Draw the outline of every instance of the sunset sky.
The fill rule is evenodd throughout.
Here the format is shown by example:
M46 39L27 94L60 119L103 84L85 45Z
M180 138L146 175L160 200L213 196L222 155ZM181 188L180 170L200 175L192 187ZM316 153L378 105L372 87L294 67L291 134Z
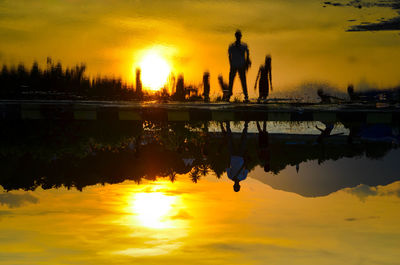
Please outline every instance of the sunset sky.
M100 0L35 0L0 0L0 63L11 64L25 63L30 66L35 59L44 66L48 56L69 66L82 62L87 63L87 71L90 76L103 75L119 76L131 83L134 79L134 71L144 54L149 50L157 52L168 63L175 74L184 73L186 82L196 85L201 83L204 70L210 71L212 94L219 90L216 77L221 73L227 80L229 68L227 53L228 45L234 41L234 32L239 27L243 33L243 41L248 44L253 65L249 71L248 85L251 92L259 65L263 62L266 54L272 54L273 87L280 91L296 87L305 82L324 82L344 90L348 83L365 84L380 87L400 85L399 65L400 59L400 31L395 29L399 14L392 4L399 1L388 1L385 7L371 5L361 8L328 4L316 0L246 1L191 1L175 0L167 1L155 0L151 1L131 0L112 1ZM378 22L382 18L395 20L394 30L387 30L386 22ZM364 22L374 22L378 25L370 28L379 31L370 31L368 27L362 27ZM236 93L240 92L238 79L235 84Z

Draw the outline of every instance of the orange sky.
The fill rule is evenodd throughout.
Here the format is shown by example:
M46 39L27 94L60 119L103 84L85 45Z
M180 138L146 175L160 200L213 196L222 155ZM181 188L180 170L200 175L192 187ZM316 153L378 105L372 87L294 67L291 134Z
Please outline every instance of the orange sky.
M273 84L277 91L292 89L305 82L325 82L344 90L349 83L360 83L380 87L394 86L400 83L398 72L400 57L400 37L396 31L374 32L345 32L350 26L365 21L372 21L381 17L390 17L396 14L394 10L374 8L366 9L323 7L322 2L289 0L281 1L184 1L180 0L166 1L119 1L112 4L104 0L24 1L0 1L0 63L15 64L22 62L30 64L36 59L44 65L47 55L61 61L67 66L86 61L89 75L94 76L99 74L119 76L132 83L134 79L133 70L139 63L140 54L155 47L161 51L163 57L170 65L175 74L183 73L187 82L196 85L201 83L203 71L207 70L211 73L212 94L218 93L217 76L221 73L227 80L229 68L227 54L228 45L234 40L234 31L239 27L243 33L243 41L249 45L253 65L248 74L248 86L252 92L258 67L268 53L272 55ZM239 81L235 83L235 94L240 93ZM348 22L354 18L357 22Z

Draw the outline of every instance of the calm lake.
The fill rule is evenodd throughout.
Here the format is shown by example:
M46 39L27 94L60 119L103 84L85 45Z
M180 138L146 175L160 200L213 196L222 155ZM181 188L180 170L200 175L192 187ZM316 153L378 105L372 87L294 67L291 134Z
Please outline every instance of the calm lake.
M0 164L0 264L349 264L398 264L400 257L400 164L398 142L399 124L371 124L304 122L267 122L245 121L225 122L170 122L136 121L124 122L34 121L4 121L1 127Z

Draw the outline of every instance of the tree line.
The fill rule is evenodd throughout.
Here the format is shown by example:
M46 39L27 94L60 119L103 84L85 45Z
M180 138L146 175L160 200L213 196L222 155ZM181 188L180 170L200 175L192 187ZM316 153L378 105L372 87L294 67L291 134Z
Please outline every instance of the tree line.
M140 68L136 73L136 81L135 85L124 82L121 78L96 76L96 78L90 78L85 74L86 66L83 62L72 67L65 67L59 62L54 62L49 56L46 66L43 68L39 66L38 62L34 62L30 68L21 63L16 66L8 66L4 64L1 68L0 77L0 99L72 99L95 100L150 100L155 99L192 100L202 99L198 94L198 88L191 86L185 86L183 76L173 77L173 82L172 92L165 88L161 88L160 91L150 94L146 90L142 90L142 84L140 78Z

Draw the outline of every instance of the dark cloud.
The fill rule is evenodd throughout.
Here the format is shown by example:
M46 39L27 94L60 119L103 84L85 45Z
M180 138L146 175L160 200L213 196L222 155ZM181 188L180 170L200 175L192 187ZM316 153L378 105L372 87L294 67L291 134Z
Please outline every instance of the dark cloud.
M209 247L212 249L217 249L221 251L239 251L246 250L244 249L248 246L246 244L240 245L242 244L237 244L219 243L211 243L213 244L208 244L207 247Z
M400 0L385 0L371 1L357 0L353 0L351 1L332 2L328 1L329 2L324 2L325 5L340 6L348 6L357 8L361 9L361 8L382 7L391 8L396 10L400 10Z
M348 55L347 60L349 63L354 63L358 62L358 58L354 56L349 56Z
M326 1L328 2L324 2L325 5L340 6L345 6L341 3L335 2Z
M0 211L0 216L9 215L13 212L10 211Z
M373 31L392 30L400 30L400 16L388 20L384 20L376 23L370 23L368 22L353 26L349 29L346 31Z
M398 186L397 188L386 191L379 187L371 187L367 185L363 184L351 189L347 189L348 193L355 195L362 201L365 201L366 198L370 196L396 196L400 198L400 187ZM353 221L351 220L346 220L349 221Z
M343 220L351 222L354 221L366 220L373 219L377 219L380 217L378 216L368 216L370 217L362 218L346 218Z
M394 195L400 198L400 189L396 190L395 190L387 192L387 195Z
M174 216L171 217L171 219L176 220L176 219L180 219L184 220L193 219L193 217L187 212L183 210L180 210L179 213Z
M196 246L196 250L203 249L207 252L210 248L217 251L226 252L246 253L248 254L252 253L255 261L258 257L263 262L259 264L265 264L265 255L258 256L253 254L258 253L260 253L260 249L264 253L268 252L278 254L276 253L288 254L300 257L304 257L304 255L318 255L323 256L327 258L336 256L338 254L333 252L322 249L318 249L308 250L303 248L287 246L282 246L269 243L259 242L238 242L222 243L217 242L198 246Z
M381 18L376 22L364 22L357 25L351 26L347 31L351 32L358 31L395 31L400 30L400 0L383 0L373 1L355 0L350 1L340 2L324 2L324 5L339 6L345 6L354 7L359 9L364 8L379 7L386 8L390 8L397 11L399 15L395 17L387 19ZM353 19L348 21L354 21Z
M5 194L0 194L0 205L5 205L9 207L10 208L16 208L21 206L27 203L34 203L34 204L38 202L38 199L35 197L29 194L22 194L20 195L8 193L3 193Z
M348 190L348 192L358 197L361 201L365 201L366 198L370 196L376 196L378 195L378 191L377 188L368 186L369 185L362 184L354 188Z

